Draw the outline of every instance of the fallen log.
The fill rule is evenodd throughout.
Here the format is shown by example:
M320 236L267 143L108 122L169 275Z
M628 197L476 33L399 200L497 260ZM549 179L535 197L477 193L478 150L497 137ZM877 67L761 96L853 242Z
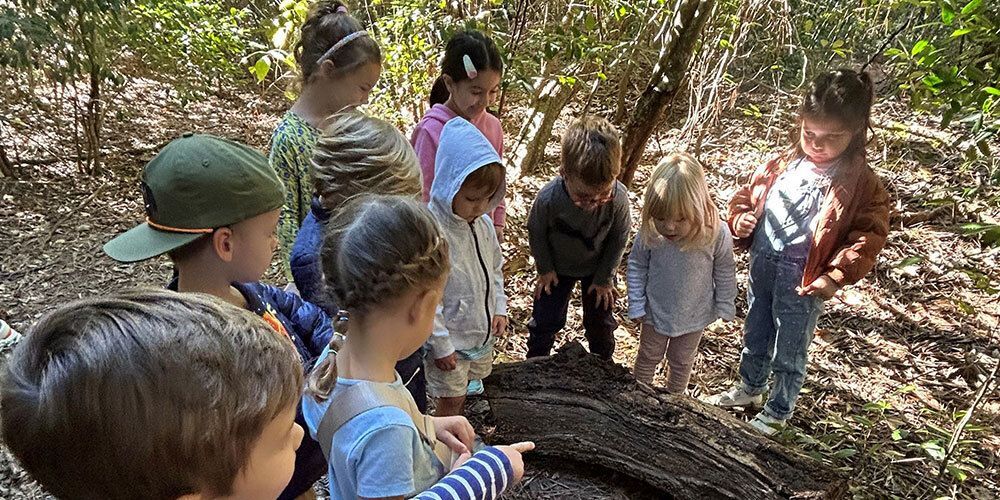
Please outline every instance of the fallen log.
M496 366L484 383L494 429L488 437L491 442L535 441L537 449L531 453L549 462L565 460L598 466L635 478L673 498L730 498L734 499L841 498L847 490L847 480L826 465L768 439L724 411L685 396L672 395L637 382L624 367L602 361L574 341L552 356Z

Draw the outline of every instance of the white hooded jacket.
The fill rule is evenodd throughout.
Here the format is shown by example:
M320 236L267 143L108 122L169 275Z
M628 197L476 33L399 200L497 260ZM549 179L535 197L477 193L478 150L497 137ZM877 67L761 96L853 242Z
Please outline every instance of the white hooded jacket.
M502 254L493 223L486 214L470 223L454 214L452 204L466 177L483 166L501 161L491 144L475 126L461 118L454 118L443 127L435 160L435 176L431 187L429 207L449 245L451 269L442 300L438 308L433 332L428 344L436 360L458 351L478 349L494 342L491 328L493 316L507 316L507 297L503 289ZM503 198L506 186L505 180L491 199L487 213L491 213Z

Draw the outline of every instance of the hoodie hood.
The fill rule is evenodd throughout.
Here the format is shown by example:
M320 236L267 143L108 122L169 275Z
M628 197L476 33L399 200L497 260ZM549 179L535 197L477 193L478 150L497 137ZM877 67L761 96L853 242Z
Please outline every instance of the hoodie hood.
M488 139L470 122L460 117L455 117L448 120L443 128L435 158L435 171L430 193L430 209L442 215L450 215L449 220L465 221L453 213L452 206L453 201L465 180L471 173L488 164L501 163L501 159ZM501 202L506 190L506 182L504 178L491 199L487 213L492 213Z

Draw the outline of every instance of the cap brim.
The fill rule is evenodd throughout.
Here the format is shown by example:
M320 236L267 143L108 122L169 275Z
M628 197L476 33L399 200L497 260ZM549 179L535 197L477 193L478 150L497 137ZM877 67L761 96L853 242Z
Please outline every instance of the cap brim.
M152 258L178 248L205 235L200 233L178 233L162 231L154 229L147 224L143 223L107 242L103 247L104 252L113 259L122 262L136 262Z

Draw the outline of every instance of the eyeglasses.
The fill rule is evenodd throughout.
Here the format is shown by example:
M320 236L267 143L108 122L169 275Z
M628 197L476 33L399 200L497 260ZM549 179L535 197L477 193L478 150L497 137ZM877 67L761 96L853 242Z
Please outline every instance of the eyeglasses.
M578 205L585 205L589 206L598 205L602 205L610 201L614 198L614 183L606 190L599 191L590 189L584 189L572 182L567 182L566 185L568 194L573 202Z

